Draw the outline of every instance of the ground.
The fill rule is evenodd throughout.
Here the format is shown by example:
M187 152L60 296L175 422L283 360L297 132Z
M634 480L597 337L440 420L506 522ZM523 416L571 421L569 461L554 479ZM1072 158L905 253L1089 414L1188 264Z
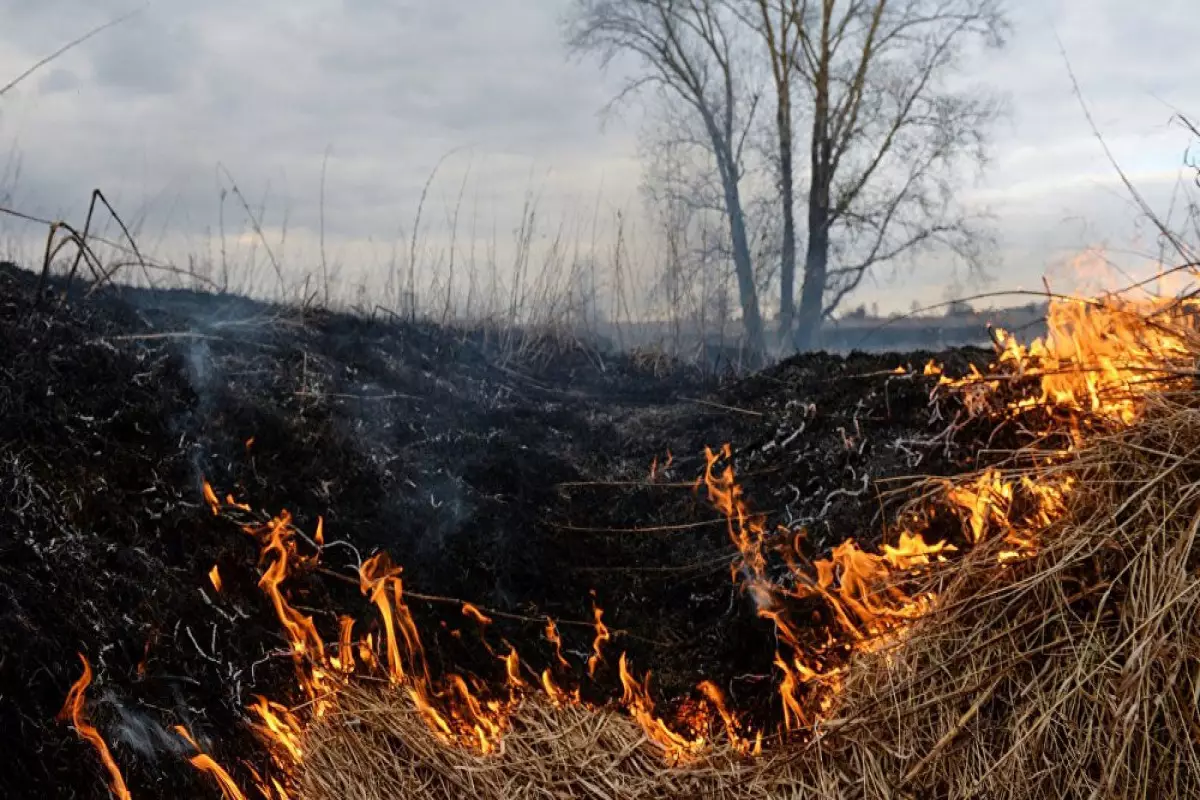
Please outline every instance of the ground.
M876 542L894 506L883 493L890 478L957 472L972 464L979 436L938 439L956 413L951 400L930 403L931 377L894 374L895 367L922 367L933 354L801 355L750 377L713 376L664 359L603 355L577 341L275 307L236 298L193 293L51 287L38 297L35 274L0 266L0 677L0 789L5 797L105 798L104 775L89 746L55 717L85 655L97 671L88 711L111 744L135 797L211 796L211 784L195 778L169 728L182 723L237 775L261 761L243 711L256 693L286 700L296 683L271 609L257 586L257 546L238 526L209 512L201 492L203 480L263 513L292 512L306 531L325 520L325 569L295 583L292 597L334 639L337 612L371 617L352 577L357 561L382 548L404 567L404 583L435 671L452 667L486 680L504 674L457 601L469 601L495 615L485 635L495 650L510 641L536 671L555 661L542 632L547 614L559 622L567 658L585 695L600 701L616 692L616 655L625 650L639 671L653 669L655 694L678 697L704 677L721 684L737 707L770 715L772 633L729 577L733 551L723 519L693 483L705 468L704 448L732 444L734 465L752 504L778 526L805 533L804 554L814 558L845 538ZM594 682L582 678L591 647L593 602L614 634ZM951 373L986 361L988 353L971 349L935 354ZM207 576L216 564L225 584L217 594Z

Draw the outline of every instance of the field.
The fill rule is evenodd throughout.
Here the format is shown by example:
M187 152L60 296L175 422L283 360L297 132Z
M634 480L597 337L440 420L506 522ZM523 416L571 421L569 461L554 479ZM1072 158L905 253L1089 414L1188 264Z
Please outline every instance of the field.
M613 354L572 338L334 314L191 292L51 287L39 296L34 274L7 267L0 276L0 482L4 486L0 681L5 797L145 797L996 797L1191 796L1200 790L1196 710L1200 681L1200 633L1196 626L1196 343L1186 305L1063 304L1050 310L1050 345L1031 351L1001 337L999 350L795 356L752 376L716 375L653 353Z

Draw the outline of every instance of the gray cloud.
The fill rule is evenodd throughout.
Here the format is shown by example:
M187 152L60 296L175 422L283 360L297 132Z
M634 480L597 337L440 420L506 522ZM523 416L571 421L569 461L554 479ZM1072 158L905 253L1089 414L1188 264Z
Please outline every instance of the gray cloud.
M602 188L607 209L636 200L636 115L601 132L596 113L619 85L618 75L602 75L594 63L568 61L559 41L558 17L567 3L520 0L301 0L262 2L155 0L139 15L86 43L0 101L0 147L18 146L23 162L15 200L32 213L78 215L92 186L103 187L130 216L146 218L144 228L202 250L213 247L222 183L216 165L227 166L252 204L267 196L267 225L278 230L287 216L294 255L318 226L321 165L330 150L325 201L327 233L347 254L386 251L400 229L410 227L423 185L438 159L454 148L465 148L443 165L422 224L431 232L444 227L466 171L472 175L465 204L477 204L482 226L508 237L527 189L541 190L547 215L587 214ZM994 209L1001 238L997 274L1005 282L1035 285L1048 262L1100 240L1118 250L1146 243L1075 100L1055 35L1061 38L1095 117L1116 155L1156 205L1166 208L1188 137L1170 122L1173 105L1200 114L1200 51L1191 46L1200 30L1191 0L1140 5L1118 0L1011 0L1015 29L1007 50L982 56L969 78L1008 94L1013 115L995 131L992 166L969 196ZM0 80L12 76L69 39L132 8L119 0L0 0ZM916 297L939 299L951 267L940 258L881 277L861 300L903 307ZM237 210L226 196L226 224L235 229Z

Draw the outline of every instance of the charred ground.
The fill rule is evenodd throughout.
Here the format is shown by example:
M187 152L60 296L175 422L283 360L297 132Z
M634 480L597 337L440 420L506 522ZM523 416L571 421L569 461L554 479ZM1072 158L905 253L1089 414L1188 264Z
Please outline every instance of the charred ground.
M814 556L845 539L878 540L889 508L880 489L902 475L954 473L972 465L983 431L940 439L956 409L929 402L930 379L892 374L896 366L922 366L931 354L798 356L750 378L716 380L682 364L601 355L578 343L273 307L233 297L129 290L37 296L35 275L0 266L0 739L4 796L106 797L103 774L90 749L54 717L86 654L97 671L89 712L112 746L136 797L211 796L211 788L182 759L169 727L183 723L235 774L257 759L243 709L256 693L286 699L295 683L272 612L257 588L256 544L228 520L213 516L201 498L202 479L269 514L288 508L308 531L324 516L327 570L293 584L293 600L332 635L338 612L370 617L351 577L358 559L385 548L400 565L432 664L490 678L503 672L454 598L496 613L484 636L496 651L508 640L538 670L554 661L541 633L546 614L557 620L578 682L592 645L592 593L613 633L608 660L583 693L600 700L616 685L615 655L626 650L639 672L651 667L664 697L685 692L701 678L715 679L741 708L763 707L770 696L772 631L730 581L731 548L723 519L692 486L705 467L703 448L732 443L734 465L752 503L776 524L807 531L804 549ZM950 373L988 360L984 351L938 353ZM218 595L206 576L215 563L226 584Z

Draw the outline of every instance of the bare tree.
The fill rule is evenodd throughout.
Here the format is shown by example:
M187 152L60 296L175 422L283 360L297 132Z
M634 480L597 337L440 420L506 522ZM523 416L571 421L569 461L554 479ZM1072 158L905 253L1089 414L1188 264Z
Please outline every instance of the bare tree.
M746 90L734 29L736 20L724 0L575 0L568 18L567 42L574 52L598 52L605 67L619 55L634 55L640 63L641 74L627 83L614 102L650 86L681 101L695 116L717 166L724 210L728 220L732 252L746 336L750 348L759 358L765 351L764 331L743 204L741 184L744 175L743 152L759 96Z
M1007 26L1000 0L762 0L760 20L769 21L768 4L791 25L759 26L777 32L775 48L792 68L811 114L807 245L795 342L802 349L814 345L822 322L876 265L936 244L950 247L973 265L979 265L978 229L953 200L964 162L983 163L986 131L1000 110L999 103L977 88L952 86L970 44L1001 45ZM796 57L788 52L786 31L796 31Z
M780 299L779 312L779 333L781 340L791 333L795 312L795 276L796 254L794 141L793 131L792 78L799 49L803 16L797 12L797 0L745 0L733 4L742 19L761 39L770 62L776 109L775 122L777 157L776 171L782 222L782 232L779 254Z

